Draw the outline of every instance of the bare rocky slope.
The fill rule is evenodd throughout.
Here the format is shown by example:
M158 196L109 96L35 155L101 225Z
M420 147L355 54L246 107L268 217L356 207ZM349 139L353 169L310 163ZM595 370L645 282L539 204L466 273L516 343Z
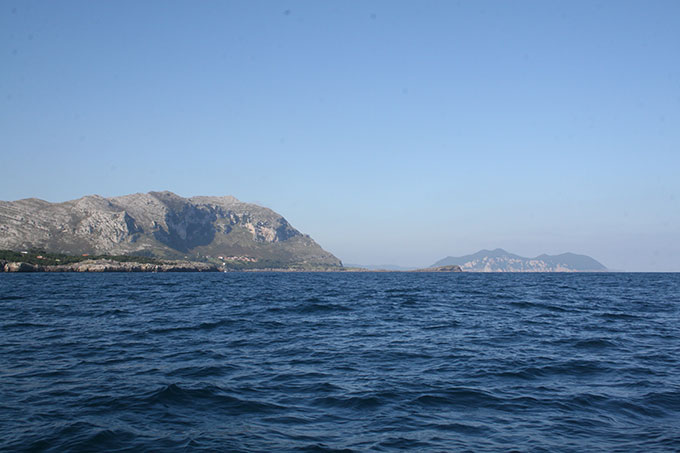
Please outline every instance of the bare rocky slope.
M254 204L244 203L231 196L219 197L202 196L187 198L165 191L106 198L95 195L61 203L52 203L33 198L10 202L0 201L0 249L17 250L37 249L70 254L140 255L168 259L188 259L267 267L306 266L342 267L342 263L336 257L322 249L313 239L292 227L282 216L271 210Z

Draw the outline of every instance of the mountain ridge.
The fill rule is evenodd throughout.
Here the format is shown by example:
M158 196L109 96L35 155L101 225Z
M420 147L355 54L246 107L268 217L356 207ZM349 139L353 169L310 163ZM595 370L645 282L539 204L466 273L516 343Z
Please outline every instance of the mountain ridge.
M237 265L259 263L266 267L289 266L319 266L342 267L340 260L320 247L310 236L301 233L286 221L284 217L268 208L243 202L232 196L197 196L185 198L168 191L139 193L106 198L96 195L87 195L77 199L54 204L37 198L28 198L15 201L0 201L0 248L12 250L38 249L71 254L129 254L171 259L195 259L228 262Z
M607 268L596 260L586 255L581 255L568 252L556 255L541 254L533 258L523 257L506 251L500 248L492 250L481 250L473 254L456 257L449 256L436 262L431 266L458 265L465 271L472 272L606 272Z

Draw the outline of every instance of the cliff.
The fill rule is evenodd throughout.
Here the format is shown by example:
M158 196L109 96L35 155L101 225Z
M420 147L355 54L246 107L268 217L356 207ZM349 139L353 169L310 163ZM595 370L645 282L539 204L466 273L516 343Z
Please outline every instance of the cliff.
M21 250L35 249L74 255L135 255L169 259L207 261L233 267L259 267L315 266L342 267L340 260L324 250L311 238L292 227L282 216L267 208L242 202L231 196L184 198L167 191L108 198L93 195L61 203L51 203L33 198L9 202L0 202L0 249Z

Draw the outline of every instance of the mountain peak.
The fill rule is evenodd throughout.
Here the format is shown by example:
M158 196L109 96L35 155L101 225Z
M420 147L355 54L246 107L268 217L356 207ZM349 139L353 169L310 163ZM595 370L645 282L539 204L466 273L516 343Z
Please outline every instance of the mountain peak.
M292 265L321 266L342 266L338 259L324 250L308 236L302 234L287 222L285 218L268 208L240 201L233 197L198 196L185 198L169 191L161 191L106 198L94 194L62 203L51 203L39 201L0 202L0 249L23 250L35 249L72 254L138 254L162 258L182 259L186 258L260 263L269 267L284 267Z

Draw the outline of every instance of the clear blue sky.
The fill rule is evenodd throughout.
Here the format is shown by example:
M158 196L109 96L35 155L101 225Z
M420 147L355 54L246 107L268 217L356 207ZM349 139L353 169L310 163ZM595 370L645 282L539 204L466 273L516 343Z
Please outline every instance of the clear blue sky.
M36 197L58 202L94 193L107 196L167 189L182 195L229 195L273 208L347 263L428 265L441 258L498 246L525 256L569 251L591 255L613 269L680 271L680 1L666 1L237 1L84 1L19 1L0 2L0 200Z

